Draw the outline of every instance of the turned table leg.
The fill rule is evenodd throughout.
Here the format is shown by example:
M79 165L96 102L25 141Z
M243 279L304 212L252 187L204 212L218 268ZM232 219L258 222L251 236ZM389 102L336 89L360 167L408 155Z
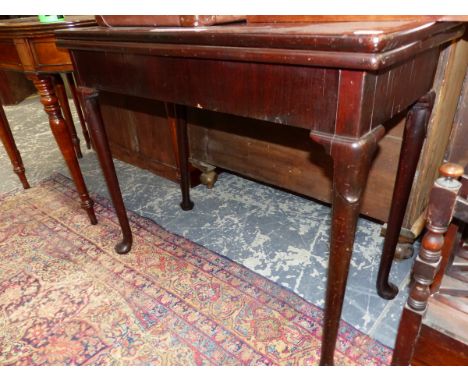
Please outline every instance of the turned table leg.
M98 102L98 93L95 89L83 87L78 87L77 89L83 102L86 120L96 153L106 181L106 183L122 230L123 240L115 246L116 252L120 254L128 253L131 249L132 243L132 235L127 215L113 161Z
M188 148L188 140L186 116L186 108L183 106L170 103L165 103L168 121L172 130L176 130L177 157L177 161L180 179L180 184L182 196L181 208L186 211L193 209L194 204L190 199L190 180L189 165L188 161L189 157Z
M73 144L76 154L78 158L82 158L82 154L80 146L80 143L73 120L63 80L59 74L54 74L53 77L54 85L54 89L60 104L67 127L70 133Z
M333 365L334 354L343 304L358 218L361 204L362 193L366 184L369 171L380 138L385 134L384 126L380 126L358 139L347 139L331 136L321 136L315 132L311 134L312 139L329 148L329 152L333 159L334 170L333 177L332 221L329 262L326 293L320 365Z
M388 221L386 234L377 280L377 292L383 298L388 299L392 299L398 294L398 288L389 281L389 276L397 245L415 173L426 134L426 131L435 97L435 93L431 92L420 98L416 104L412 107L407 116L400 155L396 180L392 198L392 202Z
M86 124L78 94L76 88L76 83L72 72L68 72L66 75L67 82L69 86L71 92L80 123L82 130L83 135L88 149L91 149L91 143L88 130Z
M25 174L25 170L23 164L22 159L16 145L8 122L2 105L0 105L0 139L2 142L13 166L13 170L18 176L22 184L24 189L31 188L26 178Z
M93 202L88 193L75 152L71 136L65 121L62 116L58 100L54 92L53 79L52 75L40 74L29 74L28 76L33 82L40 96L40 99L49 118L49 123L55 139L64 158L77 189L81 200L81 206L87 213L91 224L97 224L97 220L94 211Z

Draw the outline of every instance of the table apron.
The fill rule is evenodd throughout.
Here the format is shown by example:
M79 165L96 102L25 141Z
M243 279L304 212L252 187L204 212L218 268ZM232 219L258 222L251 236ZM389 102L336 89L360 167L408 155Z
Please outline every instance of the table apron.
M72 58L78 71L78 81L80 85L103 91L151 99L293 126L333 135L338 134L357 139L407 108L431 89L440 49L436 48L424 52L396 66L377 72L372 72L305 66L176 57L167 57L92 50L71 50ZM347 127L336 127L338 118L348 102L356 115Z

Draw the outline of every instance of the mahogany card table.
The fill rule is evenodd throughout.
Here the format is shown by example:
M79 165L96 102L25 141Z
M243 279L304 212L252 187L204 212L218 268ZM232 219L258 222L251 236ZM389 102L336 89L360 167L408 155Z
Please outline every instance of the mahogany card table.
M387 133L383 123L410 109L407 121L378 285L379 294L386 298L393 298L398 290L388 282L388 274L435 95L431 88L442 44L461 37L464 25L455 22L439 23L434 22L392 21L354 23L233 25L187 28L94 27L57 31L57 46L70 50L89 128L122 229L123 240L116 245L117 252L126 253L131 249L132 238L99 107L98 96L100 91L122 94L165 102L168 123L176 127L182 198L181 208L188 211L193 205L189 193L188 150L186 118L186 107L194 107L272 122L279 128L298 127L310 130L310 138L324 146L323 155L331 155L334 165L331 237L321 356L321 365L332 365L362 194L379 140Z
M0 69L24 72L29 79L33 82L40 96L41 101L48 116L52 132L62 153L80 195L81 205L86 211L92 224L96 224L96 219L93 208L93 203L88 194L77 159L82 156L80 148L80 143L76 133L61 73L65 75L74 99L77 109L87 146L91 148L89 138L79 104L72 72L73 68L68 51L56 48L54 31L58 29L96 25L94 18L89 16L66 16L65 22L47 23L40 23L36 16L23 18L4 20L0 21ZM14 171L18 176L24 188L30 188L25 175L25 170L2 106L0 104L0 138L12 163Z

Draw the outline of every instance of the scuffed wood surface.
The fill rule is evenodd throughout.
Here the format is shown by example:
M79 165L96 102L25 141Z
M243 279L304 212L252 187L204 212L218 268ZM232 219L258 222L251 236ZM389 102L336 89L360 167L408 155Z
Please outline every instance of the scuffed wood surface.
M440 57L433 87L437 95L428 129L428 133L414 181L413 187L403 225L407 227L416 221L426 208L429 194L433 182L437 177L437 170L443 160L449 140L453 121L462 87L468 61L468 40L462 39L444 49Z
M447 151L446 160L450 162L457 163L464 167L468 164L468 144L467 140L468 134L468 73L467 71L465 78L461 96L458 103L457 112L454 121L449 146Z

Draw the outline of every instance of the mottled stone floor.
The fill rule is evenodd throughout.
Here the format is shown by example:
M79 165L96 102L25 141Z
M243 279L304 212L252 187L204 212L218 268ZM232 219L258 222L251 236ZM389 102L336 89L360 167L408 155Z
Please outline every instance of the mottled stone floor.
M327 261L330 221L330 209L326 206L298 196L227 173L222 173L214 188L210 190L203 186L194 187L191 195L196 207L191 211L185 212L178 208L180 193L177 185L153 174L116 160L116 168L127 208L153 220L170 231L184 236L240 263L268 278L294 291L312 303L323 308ZM380 225L362 218L359 224L346 295L343 317L347 322L388 346L393 347L399 318L406 297L411 261L396 263L392 271L392 280L402 291L394 301L386 301L377 295L374 287L383 240L380 236ZM16 106L4 107L26 168L28 179L32 185L56 172L70 176L50 132L47 119L36 95ZM85 148L82 140L83 158L80 162L89 190L107 196L107 192L95 154ZM21 188L4 150L0 148L0 193Z

